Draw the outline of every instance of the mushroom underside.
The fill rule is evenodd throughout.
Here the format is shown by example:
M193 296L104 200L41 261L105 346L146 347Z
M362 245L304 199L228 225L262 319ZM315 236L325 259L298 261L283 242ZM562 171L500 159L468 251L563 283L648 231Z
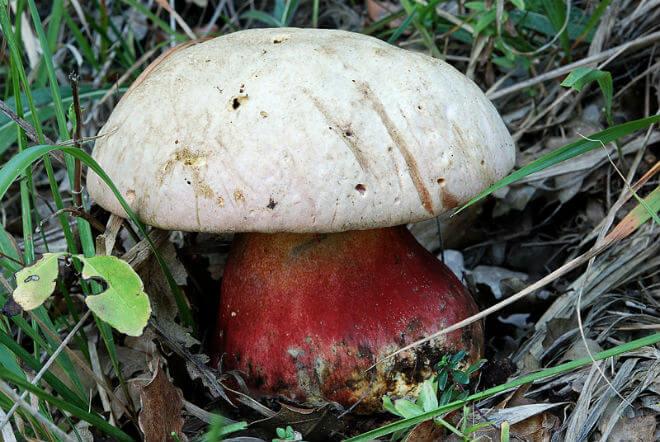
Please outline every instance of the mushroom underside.
M222 354L223 368L242 370L255 393L314 404L336 402L346 407L359 403L355 410L362 413L380 411L382 394L401 396L414 393L421 381L432 374L432 366L445 354L465 350L471 363L482 356L484 335L481 323L476 323L436 339L367 370L377 361L399 348L466 318L479 311L469 293L448 268L422 247L404 226L326 234L256 233L240 234L235 238L223 278L216 346L216 359Z

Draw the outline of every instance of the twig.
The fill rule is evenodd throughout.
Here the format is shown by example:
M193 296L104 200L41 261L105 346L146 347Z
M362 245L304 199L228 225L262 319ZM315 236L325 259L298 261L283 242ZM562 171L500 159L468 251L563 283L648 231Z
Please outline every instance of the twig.
M36 131L32 125L26 120L20 117L2 100L0 100L0 111L17 124L19 127L23 129L25 133L31 141L37 144L41 144ZM52 151L50 154L59 162L64 165L66 164L62 153L58 151ZM51 145L55 145L56 143L45 135L44 136L44 141Z
M170 14L191 40L196 40L197 37L187 24L182 18L166 0L156 0L156 3L162 7Z
M31 385L36 385L54 362L68 343L78 331L90 314L92 310L88 310L64 339L31 381ZM10 409L0 424L0 431L7 424L20 405L20 402L24 400L28 393L28 391L24 391L19 398Z
M195 367L203 377L208 385L212 387L213 393L224 399L229 403L232 404L232 403L226 394L223 388L218 381L215 376L211 374L209 369L196 358L186 349L182 346L173 338L153 319L149 319L149 324L161 338L164 345L168 347L174 352L195 366Z
M227 0L221 0L217 7L216 7L214 12L211 18L208 23L204 28L202 32L202 36L207 36L210 32L220 16L222 11L225 7Z
M80 104L78 85L78 75L72 72L69 77L71 83L73 103L76 121L73 133L73 141L76 147L82 150L81 138L82 116ZM72 191L74 199L75 208L83 212L84 212L81 189L81 180L82 170L80 158L75 158L74 167L74 187Z
M578 67L598 62L616 54L619 51L623 52L630 49L635 49L649 45L660 40L660 30L642 37L577 61L548 72L498 91L491 92L488 96L491 100L495 100L543 82L557 78L568 73Z
M77 217L82 218L91 224L97 231L102 232L105 230L105 226L99 221L88 213L83 211L79 208L64 208L54 212L40 222L39 228L42 229L44 224L51 220L51 219L60 215L64 213L70 213Z
M92 339L88 339L88 345L89 357L93 371L99 379L103 379L103 375L100 364L96 344ZM105 391L103 383L97 381L96 385L103 408L109 415L109 422L111 425L115 425L115 416L110 401L106 392ZM131 407L133 408L133 406L130 395L125 399L131 403Z
M30 123L16 114L3 100L0 100L0 110L9 118L22 128L29 139L35 143L40 144L40 142L36 131ZM50 144L54 144L56 143L44 135L45 141Z

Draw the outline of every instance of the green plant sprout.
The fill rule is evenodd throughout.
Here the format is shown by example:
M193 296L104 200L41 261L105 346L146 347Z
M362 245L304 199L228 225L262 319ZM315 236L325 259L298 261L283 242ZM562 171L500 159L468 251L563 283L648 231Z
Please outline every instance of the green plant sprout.
M302 435L298 432L294 430L290 425L285 428L278 427L276 430L277 437L271 440L273 442L302 441Z
M461 368L466 364L462 362L468 354L464 351L460 351L453 355L444 355L434 367L436 374L422 383L417 397L414 402L407 399L398 399L393 402L389 396L383 396L383 407L386 411L406 419L416 417L452 402L463 400L468 397L469 391L465 386L469 384L471 375L477 371L486 360L481 359L465 368ZM434 420L437 424L442 426L461 437L466 435L439 416L435 416Z

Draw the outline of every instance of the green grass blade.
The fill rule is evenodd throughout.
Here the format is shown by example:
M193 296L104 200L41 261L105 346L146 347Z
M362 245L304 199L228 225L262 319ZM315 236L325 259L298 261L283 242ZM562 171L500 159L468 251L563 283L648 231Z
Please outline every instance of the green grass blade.
M22 261L21 260L20 254L15 241L11 235L5 230L4 226L0 225L0 251L6 256L1 259L3 266L13 274L23 266L18 263Z
M418 10L414 9L406 18L390 37L387 39L388 43L394 44L405 31L409 26L412 22Z
M254 20L256 21L272 27L282 27L285 25L276 18L265 12L257 10L250 10L240 15L242 19Z
M31 392L40 399L45 401L53 405L58 409L65 411L89 423L112 438L112 440L129 442L135 440L118 428L112 425L100 416L94 413L87 412L85 408L79 407L64 400L50 395L40 388L15 375L5 368L0 367L0 378Z
M590 37L591 32L595 27L599 23L602 16L607 9L611 2L611 0L602 0L598 5L590 16L582 31L576 40L579 41L583 40L590 41L589 37Z
M24 263L32 263L35 258L33 235L32 212L30 193L34 188L32 177L31 168L26 168L20 182L21 217L22 221ZM22 108L20 100L20 87L18 79L17 71L14 64L14 60L10 60L12 76L11 77L13 90L17 105L17 115L22 118ZM25 135L23 129L16 125L15 131L18 142L18 152L24 150L26 143Z
M481 400L519 386L567 372L593 363L592 358L583 358L567 362L554 367L548 368L532 374L522 376L510 382L473 394L462 400L453 402L415 417L398 421L345 440L345 442L366 442L392 433L396 431L403 430L435 417L460 408L466 403ZM598 353L594 354L594 360L598 361L623 354L640 348L660 342L660 333L656 333L649 336L628 342Z
M571 88L579 92L586 86L595 81L598 83L605 101L606 118L609 125L613 125L612 117L613 83L611 72L596 69L589 67L578 67L569 73L569 75L562 81L561 86Z
M33 23L42 48L43 55L41 60L45 66L49 81L52 98L55 108L55 115L58 123L59 135L62 140L68 140L69 136L66 124L66 114L63 106L56 75L52 59L52 54L48 40L41 22L37 8L34 0L28 0L28 4Z
M320 0L313 0L312 17L312 27L314 28L318 28L319 10L319 6Z
M77 45L86 61L96 70L99 70L101 67L96 57L92 48L79 27L72 18L68 11L65 11L64 19L67 27L71 32L76 41Z
M456 212L456 214L496 191L534 173L545 169L561 162L575 157L588 152L627 135L656 123L660 122L660 115L656 115L649 117L640 119L613 126L600 132L591 135L587 138L583 138L557 149L547 154L527 165L522 167L500 180L483 191L469 201Z
M559 38L561 46L566 56L570 58L571 53L570 48L570 42L567 30L568 30L568 25L564 30L563 28L566 21L566 0L547 0L542 2L547 15L553 26L555 32L561 32Z
M48 45L48 52L52 53L56 50L57 40L64 11L63 0L52 0L51 12L47 20L48 22L48 28L46 34L46 41ZM44 66L43 59L39 69L37 84L44 85L48 79L45 64Z

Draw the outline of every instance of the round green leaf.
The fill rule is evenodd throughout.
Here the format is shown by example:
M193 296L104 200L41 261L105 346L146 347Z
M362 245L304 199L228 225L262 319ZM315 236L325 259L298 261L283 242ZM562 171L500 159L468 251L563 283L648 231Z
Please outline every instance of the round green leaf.
M13 292L12 296L15 302L21 306L24 310L32 310L42 305L45 301L53 292L55 288L58 275L58 260L64 253L45 253L43 257L30 266L24 268L15 274L16 282L16 288Z
M102 279L107 285L107 289L99 294L86 297L85 301L90 309L102 320L106 322L119 331L130 336L137 336L141 335L151 313L150 303L141 280L129 264L114 256L98 256L90 257L76 256L84 265L82 275L84 279Z

